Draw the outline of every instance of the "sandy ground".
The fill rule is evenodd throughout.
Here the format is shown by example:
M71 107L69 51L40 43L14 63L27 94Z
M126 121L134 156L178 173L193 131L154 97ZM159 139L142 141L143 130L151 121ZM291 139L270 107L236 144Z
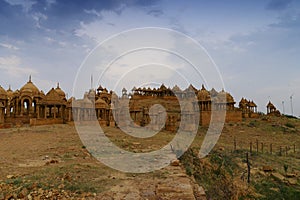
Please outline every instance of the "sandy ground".
M44 199L50 192L50 197L67 199L72 197L77 198L106 199L183 199L195 199L194 189L199 190L191 179L180 166L169 166L161 170L143 174L137 174L125 173L114 170L102 164L91 156L82 144L74 127L69 125L53 125L49 126L28 127L0 130L0 179L2 183L10 186L10 187L2 185L0 192L0 199L7 199L10 197L19 197L22 192L21 197L25 198ZM108 128L106 132L119 134L119 130L115 128ZM126 137L121 140L118 135L115 140L122 141L126 141ZM138 146L140 143L133 143Z

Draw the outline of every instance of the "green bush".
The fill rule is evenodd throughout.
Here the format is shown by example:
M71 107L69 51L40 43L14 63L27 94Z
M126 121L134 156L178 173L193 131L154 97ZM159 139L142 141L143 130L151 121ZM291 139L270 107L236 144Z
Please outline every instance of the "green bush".
M290 128L295 128L295 125L289 122L288 122L284 125Z

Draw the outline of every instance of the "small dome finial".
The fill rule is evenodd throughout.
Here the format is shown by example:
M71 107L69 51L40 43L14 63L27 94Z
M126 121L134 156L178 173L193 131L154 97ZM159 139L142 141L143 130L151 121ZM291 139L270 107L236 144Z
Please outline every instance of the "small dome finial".
M28 81L30 84L31 80L31 75L29 75L29 81Z
M204 84L202 84L202 88L200 89L205 90L206 90L204 86Z
M59 82L57 82L57 89L61 88L59 86Z

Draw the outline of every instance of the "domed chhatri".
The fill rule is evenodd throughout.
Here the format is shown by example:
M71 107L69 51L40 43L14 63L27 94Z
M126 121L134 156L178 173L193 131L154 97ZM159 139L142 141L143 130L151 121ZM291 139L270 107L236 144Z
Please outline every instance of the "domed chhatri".
M59 83L57 83L57 86L55 90L59 95L60 96L64 98L66 97L64 96L66 96L64 91L60 88Z
M30 75L29 80L23 87L21 87L20 91L21 95L27 93L25 94L34 95L40 95L40 90L36 87L38 86L35 86L31 80L31 76Z
M97 119L100 125L109 126L123 126L116 124L114 118L116 117L126 125L128 123L133 126L144 126L148 125L156 130L159 126L154 122L161 122L163 112L159 109L156 110L151 108L154 104L163 104L167 112L165 130L173 131L177 130L180 121L183 120L185 124L184 130L189 131L196 128L194 122L197 117L197 112L200 112L199 124L205 126L210 125L211 116L213 111L226 111L226 122L237 122L245 118L249 117L253 118L258 117L257 106L253 100L248 100L243 97L239 103L239 108L235 107L235 101L233 97L229 92L222 90L219 92L213 88L209 91L203 85L199 90L191 84L185 89L181 89L177 84L173 88L162 83L158 88L143 87L133 87L130 94L125 88L121 91L121 96L118 96L113 92L100 85L97 89L90 89L84 94L82 99L76 99L72 97L67 100L66 94L61 88L59 84L49 90L46 94L35 85L29 75L29 80L19 89L13 90L9 87L7 91L0 85L0 127L7 126L14 126L20 124L28 124L35 125L65 123L75 121L88 121ZM267 106L268 110L268 114L278 114L279 112L271 102ZM179 104L180 100L184 100L185 104ZM132 119L127 119L129 115ZM126 106L123 102L127 102Z
M6 90L0 85L0 99L5 100L3 99L7 99L8 94Z

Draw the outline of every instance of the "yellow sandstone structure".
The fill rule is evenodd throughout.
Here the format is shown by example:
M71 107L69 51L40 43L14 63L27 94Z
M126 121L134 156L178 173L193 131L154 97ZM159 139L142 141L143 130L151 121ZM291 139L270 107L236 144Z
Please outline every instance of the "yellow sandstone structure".
M195 130L196 119L199 119L199 125L205 126L209 125L212 111L226 111L225 122L237 122L242 120L242 118L251 118L258 117L256 104L252 101L242 98L239 103L239 107L235 107L235 101L231 94L223 90L218 93L215 89L207 90L204 86L199 90L192 85L183 90L176 85L171 89L162 84L159 88L133 88L129 94L125 88L122 90L122 94L119 98L113 91L109 91L101 86L96 89L91 89L85 93L83 99L76 99L73 97L67 99L64 91L60 88L59 84L54 88L50 89L46 94L35 85L29 76L28 82L18 90L12 91L10 87L6 90L0 86L0 128L14 127L25 125L37 125L66 123L74 121L88 121L96 118L99 122L101 126L149 126L155 130L163 129L176 132L181 122L185 130ZM269 102L268 107L268 113L279 114L274 105ZM188 102L182 105L180 103L180 99L189 99Z

